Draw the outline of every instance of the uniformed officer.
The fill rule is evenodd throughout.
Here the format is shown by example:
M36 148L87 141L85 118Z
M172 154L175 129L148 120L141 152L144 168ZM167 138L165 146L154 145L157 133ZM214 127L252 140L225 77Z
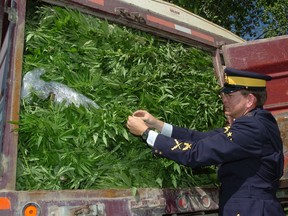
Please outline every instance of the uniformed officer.
M263 109L267 94L266 91L266 81L272 80L270 76L247 71L243 71L231 68L225 68L225 83L221 91L225 114L230 120L230 125L222 128L206 132L202 132L178 127L164 122L156 118L144 110L137 110L133 115L128 117L127 126L130 132L135 135L141 136L152 148L154 153L175 161L180 164L194 168L202 166L219 165L218 176L221 185L219 201L219 215L224 216L284 216L284 212L280 204L275 195L278 188L279 180L283 173L283 149L279 129L276 121L270 112Z

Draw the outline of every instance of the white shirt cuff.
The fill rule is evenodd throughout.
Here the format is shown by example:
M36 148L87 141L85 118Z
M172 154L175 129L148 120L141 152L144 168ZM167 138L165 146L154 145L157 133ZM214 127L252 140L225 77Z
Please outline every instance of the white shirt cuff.
M158 133L152 130L150 130L148 134L148 137L146 141L149 146L153 147L156 139L158 135ZM166 136L171 137L173 128L173 126L167 123L164 123L161 133L161 134Z
M172 135L173 126L171 124L165 123L164 123L161 133L162 134L166 136L171 137Z
M158 133L152 130L150 130L148 134L148 137L146 141L149 146L153 147L156 139L158 135Z

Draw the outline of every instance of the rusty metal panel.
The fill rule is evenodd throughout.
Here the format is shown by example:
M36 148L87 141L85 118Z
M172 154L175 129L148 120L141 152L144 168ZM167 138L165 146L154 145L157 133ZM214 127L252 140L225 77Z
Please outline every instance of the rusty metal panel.
M9 54L10 49L11 45L11 41L8 39L11 37L12 31L11 33L12 28L9 28L6 34L5 39L2 46L0 53L0 143L0 152L2 153L3 145L2 141L3 137L3 133L5 118L5 98L6 90L5 92L6 84L7 74L9 70L10 61L11 57Z
M37 212L42 216L72 216L76 215L81 216L97 216L144 216L199 212L200 215L205 211L218 210L218 190L215 188L200 188L196 187L189 189L137 189L136 194L132 194L132 191L128 189L124 190L117 189L97 190L77 190L55 191L33 191L27 192L23 191L15 192L0 192L0 199L5 199L10 201L11 209L0 209L0 215L18 216L30 206L34 207ZM33 215L37 215L35 211Z
M282 179L283 181L287 181L287 183L283 182L282 183L283 188L285 183L287 186L284 187L288 187L288 112L284 112L286 113L276 114L275 117L278 123L282 137L284 154L284 173Z
M8 93L7 86L7 77L10 70L11 60L11 53L12 41L10 40L13 36L14 24L10 23L5 36L5 39L2 45L0 53L0 143L0 148L2 167L0 175L3 178L0 180L4 180L6 176L8 176L7 170L8 166L5 166L7 161L9 157L6 153L7 148L4 143L3 136L4 138L4 127L6 123L6 115L7 97Z
M10 10L12 15L9 17L11 18L9 26L9 30L10 34L8 38L10 44L9 47L9 53L7 49L7 57L9 66L6 67L5 72L7 75L7 79L2 81L6 83L5 92L5 122L3 136L3 143L1 155L1 162L2 178L0 178L0 188L8 190L14 190L16 181L17 152L18 137L16 132L17 126L16 124L11 124L11 122L17 122L19 119L20 101L20 97L22 74L22 61L23 57L24 37L24 30L26 6L26 0L19 0L17 1L11 1L11 6ZM17 11L17 15L15 14Z

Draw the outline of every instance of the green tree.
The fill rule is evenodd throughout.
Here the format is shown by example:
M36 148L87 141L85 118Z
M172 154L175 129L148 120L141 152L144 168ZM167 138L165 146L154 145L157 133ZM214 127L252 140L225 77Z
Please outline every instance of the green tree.
M247 40L283 35L288 34L288 0L253 0L255 1L247 0L227 0L223 1L219 0L165 0L167 1L184 8L225 28L231 31Z

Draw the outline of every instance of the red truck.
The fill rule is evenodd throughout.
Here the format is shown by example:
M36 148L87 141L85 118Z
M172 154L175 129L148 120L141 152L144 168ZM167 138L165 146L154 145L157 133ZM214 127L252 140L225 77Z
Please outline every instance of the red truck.
M68 216L73 215L100 216L173 215L217 215L218 201L218 188L197 187L188 189L160 189L146 188L138 189L136 196L132 196L131 190L112 189L98 190L31 191L17 191L15 187L16 181L17 149L18 135L14 130L17 126L9 123L19 121L20 98L22 74L22 66L24 43L25 15L28 0L8 0L1 1L0 14L1 43L0 60L0 84L1 88L0 103L0 165L0 216L41 216ZM159 0L134 0L44 0L45 3L73 8L86 13L163 37L208 51L213 59L215 73L221 85L223 84L223 68L230 67L267 74L274 78L268 85L269 98L264 108L271 111L277 120L282 134L285 156L285 166L284 175L281 180L281 187L277 194L284 208L286 207L288 199L288 156L287 152L288 142L288 36L283 36L246 42L246 41L230 32L200 17L172 4Z

